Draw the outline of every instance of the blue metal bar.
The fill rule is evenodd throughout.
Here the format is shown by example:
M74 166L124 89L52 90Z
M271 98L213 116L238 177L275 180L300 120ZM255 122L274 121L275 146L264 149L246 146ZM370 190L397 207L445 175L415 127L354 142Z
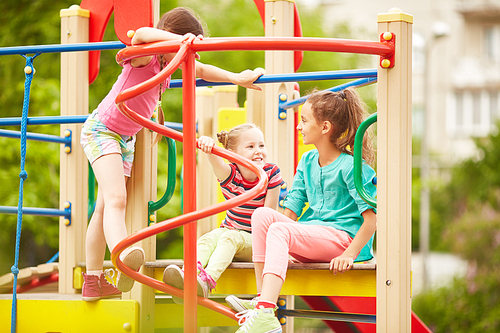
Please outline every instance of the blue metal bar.
M49 259L46 263L51 263L56 261L59 257L59 252L57 252L54 256Z
M83 51L109 50L114 49L123 49L126 45L120 42L116 41L111 42L102 42L86 43L64 44L35 45L31 46L24 46L6 47L0 48L0 55L10 55L29 54L52 53Z
M274 74L264 75L255 81L256 84L287 82L317 81L322 80L352 79L359 78L377 78L377 69L362 69L360 70L343 70L335 71L313 72L307 72L287 74ZM196 86L209 86L232 85L232 83L222 82L210 82L200 79L196 79ZM170 83L170 88L178 88L182 87L182 80L172 80Z
M27 133L27 139L32 140L44 142L50 142L63 144L67 144L71 143L71 139L69 138L65 138L53 135L42 134L34 133ZM20 138L21 136L21 132L17 131L13 131L0 129L0 137L15 138Z
M348 87L359 87L367 85L373 83L377 82L376 76L374 77L364 78L356 80L327 89L329 91L339 91L344 89ZM287 109L296 107L305 104L305 103L309 97L309 95L296 99L288 102L280 103L279 112L283 112Z
M28 125L42 125L61 124L65 124L84 123L88 116L89 115L78 115L76 116L54 116L32 117L28 117ZM20 125L21 118L17 117L12 117L8 118L4 118L0 119L0 126L13 126Z
M376 324L376 316L367 314L358 314L338 312L320 311L304 310L278 309L278 316L285 316L296 317L309 318L346 322L352 322L367 323Z
M42 208L22 207L22 213L27 215L44 216L52 216L56 217L63 216L69 218L71 217L71 211L67 210L63 210L48 208ZM11 206L0 206L0 213L9 214L17 214L17 207Z
M32 117L28 117L28 125L42 125L61 124L65 124L84 123L89 115L79 115L75 116L54 116ZM11 117L9 118L4 118L0 119L0 126L15 126L21 124L21 117ZM182 130L182 123L169 122L165 122L165 126L177 130Z

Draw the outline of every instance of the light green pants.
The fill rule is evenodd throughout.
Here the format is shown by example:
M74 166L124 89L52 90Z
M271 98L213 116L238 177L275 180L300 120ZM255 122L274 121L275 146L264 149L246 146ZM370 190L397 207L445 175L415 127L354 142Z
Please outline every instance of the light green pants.
M205 234L198 239L197 244L197 257L209 275L216 281L232 261L252 261L252 235L248 232L223 228L217 228Z

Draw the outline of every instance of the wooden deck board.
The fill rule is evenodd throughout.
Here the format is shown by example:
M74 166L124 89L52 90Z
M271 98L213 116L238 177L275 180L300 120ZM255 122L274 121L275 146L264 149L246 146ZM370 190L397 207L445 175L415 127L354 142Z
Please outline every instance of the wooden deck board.
M329 270L329 263L289 263L288 270ZM183 260L179 259L168 259L164 260L148 261L144 265L149 268L164 268L170 265L174 265L183 266ZM234 262L229 265L228 269L253 269L255 265L251 262ZM377 265L373 263L354 263L352 270L375 270Z

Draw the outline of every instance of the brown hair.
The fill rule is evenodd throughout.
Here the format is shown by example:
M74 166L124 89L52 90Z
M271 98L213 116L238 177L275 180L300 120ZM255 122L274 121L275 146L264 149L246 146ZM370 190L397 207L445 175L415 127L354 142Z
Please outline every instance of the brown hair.
M340 151L351 155L353 154L354 140L357 129L367 115L366 105L356 91L352 88L347 88L339 92L325 91L313 92L308 99L307 102L311 103L313 114L318 124L324 121L329 121L332 125L333 131L330 140ZM371 135L368 131L363 138L363 150L362 155L364 160L369 163L374 162L375 155L371 140Z
M192 9L185 7L177 7L165 13L164 13L157 24L157 29L159 29L183 36L188 33L191 33L196 36L201 35L205 36L205 30L203 21ZM164 124L164 114L161 105L161 100L163 84L162 82L159 91L158 114L158 123L162 125ZM154 140L153 145L160 141L163 135L157 134ZM160 57L160 70L162 70L165 65L162 57Z
M240 138L241 134L246 131L254 128L259 129L259 127L252 123L246 123L237 126L233 128L228 132L226 131L222 131L217 134L218 141L222 144L224 148L229 150L236 151Z
M204 23L197 13L191 9L186 7L177 7L162 15L162 16L157 24L157 28L163 30L176 34L180 35L184 35L188 33L192 33L196 36L201 35L205 35Z

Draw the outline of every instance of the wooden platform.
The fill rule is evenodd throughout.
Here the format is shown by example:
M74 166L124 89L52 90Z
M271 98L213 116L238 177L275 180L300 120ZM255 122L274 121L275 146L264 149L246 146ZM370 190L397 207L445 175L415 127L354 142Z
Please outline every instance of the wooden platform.
M354 264L353 268L347 272L335 275L329 269L329 263L290 263L288 268L287 277L282 289L281 295L320 296L345 296L368 297L375 297L376 293L376 265L371 263L365 264ZM217 283L216 291L212 295L236 294L237 295L251 295L256 293L255 277L253 263L247 262L233 262L221 276ZM182 260L158 260L153 262L146 262L145 266L151 268L155 269L154 277L161 281L164 269L169 265L174 264L180 266L184 265Z
M73 329L77 332L96 331L98 322L109 331L121 331L126 328L131 332L138 332L139 314L139 305L136 301L113 299L96 302L82 302L80 294L34 293L20 293L18 297L18 327L24 331L33 331L41 328L49 332L60 332ZM286 281L282 290L282 295L319 296L353 296L374 297L376 288L376 264L355 264L352 270L342 274L334 275L329 269L329 263L314 263L306 264L290 263ZM228 294L252 297L256 292L254 268L253 262L235 262L230 265L220 278L215 292L211 294L210 299L224 304L224 297ZM155 330L162 331L182 327L184 306L174 303L171 297L162 293L157 293L155 304ZM235 321L198 305L198 327L221 326L237 326ZM37 277L42 277L57 271L57 265L47 266L41 265L37 268L23 269L19 276L19 281L28 281ZM183 266L183 260L160 260L152 262L146 262L145 266L154 269L154 277L160 281L165 267L172 264ZM2 294L0 298L0 322L10 322L12 294ZM11 293L13 274L1 276L2 288ZM83 315L91 319L80 323L77 329L73 324L81 319ZM64 320L54 320L58 313L65 313ZM106 262L105 266L110 267L112 263ZM109 321L110 314L114 319ZM8 331L0 329L0 333Z

